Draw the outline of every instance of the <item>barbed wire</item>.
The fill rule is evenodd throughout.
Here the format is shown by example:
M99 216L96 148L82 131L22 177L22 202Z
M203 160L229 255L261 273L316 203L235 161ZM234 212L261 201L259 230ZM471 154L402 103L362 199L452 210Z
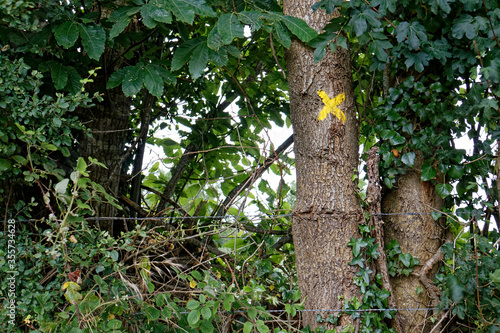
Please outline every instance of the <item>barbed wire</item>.
M151 221L174 220L207 219L219 220L234 219L255 219L268 220L292 217L296 214L290 213L286 214L269 215L267 214L250 214L228 215L221 216L203 215L189 216L191 215L179 216L167 216L135 217L88 217L83 219L87 221L115 221L119 222L126 221ZM470 212L407 212L383 213L368 214L368 216L406 216L433 215L454 215L458 216L463 215L470 215L478 217L478 215L483 212L478 210ZM19 220L15 220L17 222L23 223L44 222L48 220L35 219ZM8 219L1 221L6 223L14 219Z
M441 309L436 307L431 307L427 308L386 308L380 309L376 308L366 309L301 309L303 310L296 309L296 313L309 312L336 313L344 312L347 313L377 312L394 311L406 311L410 312L415 311L426 311L447 310L450 308L445 308ZM227 314L248 313L248 311L242 310L236 310L234 311L217 311L216 314ZM288 310L282 309L280 310L260 310L261 313L287 313ZM191 311L180 311L179 314L189 314ZM143 315L144 313L140 312L136 312L132 315Z

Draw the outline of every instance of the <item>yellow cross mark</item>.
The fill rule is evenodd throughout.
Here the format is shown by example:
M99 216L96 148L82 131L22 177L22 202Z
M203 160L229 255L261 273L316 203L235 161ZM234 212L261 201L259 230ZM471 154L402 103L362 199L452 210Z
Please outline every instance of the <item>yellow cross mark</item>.
M318 120L324 120L329 112L333 114L344 123L346 120L346 116L338 107L345 99L345 93L341 93L332 99L330 99L326 92L319 89L318 94L322 99L322 100L325 105L318 115Z

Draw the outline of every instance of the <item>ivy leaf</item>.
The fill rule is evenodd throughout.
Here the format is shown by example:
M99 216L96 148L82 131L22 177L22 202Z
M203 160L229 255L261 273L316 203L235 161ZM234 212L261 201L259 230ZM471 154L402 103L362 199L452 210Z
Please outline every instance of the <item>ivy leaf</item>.
M311 8L314 12L315 11L320 8L325 9L327 13L328 14L329 14L333 13L336 9L338 7L342 5L342 0L322 0L320 1L315 3Z
M66 49L74 45L79 35L78 23L71 21L66 21L55 30L54 36L58 44Z
M437 173L436 169L431 165L427 164L425 164L422 166L421 173L421 180L424 181L428 181L433 179L436 177Z
M379 6L378 9L378 13L381 15L385 15L388 11L392 13L396 11L397 0L374 0L370 2L371 7L375 7Z
M370 52L374 53L378 60L385 63L388 59L388 55L386 51L384 50L388 49L392 49L392 44L388 41L386 41L378 39L373 39L373 41L369 44L369 48Z
M424 26L417 22L411 22L413 23L405 22L401 22L396 28L395 33L396 31L396 37L398 42L400 43L408 39L406 42L409 46L409 50L419 50L421 43L427 41L427 36L426 31Z
M189 69L191 76L195 79L199 78L207 66L209 58L208 53L209 49L206 43L202 43L194 50L189 63Z
M66 67L60 63L54 61L50 67L51 67L51 76L54 83L54 86L56 90L60 90L64 88L66 85L68 81L68 73Z
M364 268L364 263L365 259L360 255L358 256L356 256L350 263L349 261L349 265L353 266L357 265L362 268Z
M447 40L443 37L441 40L437 40L426 44L423 48L424 51L432 58L434 58L440 60L443 64L445 63L447 59L451 57L451 53L448 51L450 47Z
M459 179L462 178L462 177L464 173L464 167L460 165L452 165L449 170L448 169L447 175L453 178Z
M379 22L374 11L368 8L363 11L355 10L353 11L352 18L350 22L357 36L362 35L367 29L369 24L373 27L377 28L381 26L380 20Z
M405 61L405 65L409 68L413 65L417 71L421 73L424 70L425 66L429 66L428 55L424 52L421 52L417 53L411 53L407 55L407 60Z
M452 185L448 184L437 184L436 187L436 191L443 199L450 195L453 189Z
M123 78L122 89L126 97L137 95L143 85L144 81L144 71L143 67L141 63L140 63L135 66L128 66L125 74Z
M407 165L411 167L413 167L415 160L416 155L414 152L404 153L401 159L402 162Z
M453 38L458 39L462 39L464 35L469 39L472 39L476 37L479 28L479 24L474 19L471 15L465 14L460 17L454 21L454 24L451 30Z
M194 51L200 44L205 43L205 40L200 37L198 38L189 40L181 44L175 52L172 60L171 67L172 71L180 69L190 58Z
M80 35L82 39L82 44L89 57L95 60L99 60L100 57L104 51L106 37L106 33L102 27L95 25L80 25L79 28Z
M492 281L493 282L499 285L500 285L500 269L496 269L494 272L489 274L490 278Z
M451 10L451 8L449 4L450 0L439 0L435 1L431 1L430 3L431 7L431 11L435 14L439 13L438 12L438 7L442 9L446 14L449 14Z
M355 34L358 36L362 35L367 29L368 26L366 18L358 11L353 12L358 14L352 16L350 24L354 29Z
M282 17L282 20L293 35L294 35L304 42L307 43L318 35L316 31L308 26L306 22L301 19L287 15Z
M447 285L449 289L451 292L451 297L453 301L453 302L458 303L464 298L463 293L465 289L464 287L458 280L454 275L449 275L447 278Z
M351 237L351 239L349 243L348 242L348 246L352 247L352 252L354 257L355 257L359 256L361 249L367 246L368 244L366 241L361 238L357 239L356 239L353 237Z

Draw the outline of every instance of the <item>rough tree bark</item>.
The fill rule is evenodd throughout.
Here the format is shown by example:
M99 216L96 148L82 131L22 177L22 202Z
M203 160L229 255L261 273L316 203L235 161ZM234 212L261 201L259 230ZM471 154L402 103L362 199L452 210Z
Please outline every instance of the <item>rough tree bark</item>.
M420 260L422 266L433 257L444 242L445 230L439 220L435 222L430 213L436 209L441 209L444 203L442 199L436 192L432 182L422 182L419 170L421 169L422 161L421 154L417 153L414 169L406 174L399 177L396 186L382 198L382 213L398 213L394 215L383 216L385 222L384 235L386 244L394 239L398 242L403 253L409 253ZM432 286L422 284L422 278L418 276L419 267L415 267L413 274L407 277L403 276L396 277L391 279L396 304L399 309L410 308L414 309L432 307L436 306L436 300L432 298L433 290L428 289ZM428 332L433 326L425 319L432 315L432 311L399 311L395 319L405 327L405 332ZM427 279L432 282L436 267L428 271ZM413 215L406 215L406 213L420 213ZM420 294L416 288L423 290Z
M121 61L115 61L119 55L118 51L107 48L101 58L102 70L97 73L101 74L95 79L94 83L86 87L92 94L96 91L103 92L102 96L103 100L91 108L80 109L78 116L90 131L92 136L83 135L79 143L78 149L79 155L86 158L92 157L104 164L106 168L95 166L90 169L90 178L97 183L106 186L105 190L111 195L118 199L119 195L121 169L123 162L122 158L125 151L125 145L130 135L128 131L131 108L131 100L125 96L120 87L106 90L105 85L110 74L120 67ZM115 217L118 212L114 206L102 203L95 206L95 217ZM101 229L113 233L113 221L102 221L98 223Z
M341 308L343 300L350 299L358 294L357 288L352 281L355 270L347 264L352 260L351 250L347 245L351 237L358 237L358 223L364 220L351 176L357 170L358 160L358 125L355 114L353 85L352 81L349 52L341 48L334 54L328 52L324 59L315 65L313 58L313 50L295 39L286 55L290 94L291 117L294 133L294 147L297 177L297 198L293 223L293 235L299 284L307 309L324 309ZM311 8L315 1L288 0L284 2L284 13L304 19L312 28L319 32L330 19L322 10L312 13ZM347 118L345 124L330 114L324 121L318 121L318 114L324 105L318 94L319 89L325 91L331 98L345 92L346 99L340 107ZM315 319L318 312L303 312L304 325L318 326ZM350 317L344 316L338 324L346 327L350 322Z

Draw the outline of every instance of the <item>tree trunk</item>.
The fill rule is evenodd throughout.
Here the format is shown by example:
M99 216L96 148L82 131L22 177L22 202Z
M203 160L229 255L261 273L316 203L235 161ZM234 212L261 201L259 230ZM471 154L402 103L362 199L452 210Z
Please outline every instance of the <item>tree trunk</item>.
M355 113L349 51L341 48L334 54L328 52L324 59L315 65L313 59L313 50L295 39L286 55L290 93L291 120L294 132L294 145L297 179L297 198L293 223L293 231L298 279L306 309L340 309L344 300L348 300L359 294L357 288L353 283L354 269L347 264L352 260L351 250L347 245L351 237L359 237L358 224L364 220L354 185L351 180L352 174L357 171L358 159L358 125ZM284 4L285 14L301 18L319 32L330 19L323 11L311 12L310 7L315 1L287 0ZM347 118L345 124L331 114L323 121L318 121L318 114L324 105L317 93L320 89L326 92L331 98L345 92L346 100L339 106ZM315 320L317 314L323 312L303 312L304 325L318 326ZM347 326L351 317L343 316L338 325Z
M86 158L91 157L102 163L107 167L94 166L90 168L90 178L95 182L105 187L106 191L115 198L119 198L120 179L126 142L130 136L129 130L129 120L131 109L131 100L125 96L120 87L106 90L105 86L108 78L120 65L120 61L114 61L118 55L118 51L107 48L101 58L103 68L93 83L86 87L92 94L96 91L101 91L103 100L96 103L94 107L79 110L79 116L83 123L90 129L91 137L83 135L79 143L79 155ZM104 203L99 203L94 206L96 217L117 217L117 210L114 206ZM113 233L113 221L99 221L100 229ZM115 63L112 69L107 64Z
M391 279L396 304L399 309L412 309L432 307L437 306L437 299L433 298L433 290L429 290L430 285L424 285L421 278L417 275L420 267L426 263L438 251L444 240L444 229L439 220L435 222L430 213L436 209L440 210L445 202L436 192L432 182L421 182L420 173L422 162L421 154L417 154L414 170L400 176L395 187L382 199L382 213L399 213L395 215L384 216L385 225L384 230L386 244L394 239L398 242L403 253L409 253L420 260L420 266L415 267L413 273L409 277L401 276L395 277ZM432 327L426 319L432 315L432 311L403 310L397 313L396 320L405 328L405 332L426 332ZM436 267L430 271L431 275L426 277L432 282ZM409 215L403 213L419 213Z

